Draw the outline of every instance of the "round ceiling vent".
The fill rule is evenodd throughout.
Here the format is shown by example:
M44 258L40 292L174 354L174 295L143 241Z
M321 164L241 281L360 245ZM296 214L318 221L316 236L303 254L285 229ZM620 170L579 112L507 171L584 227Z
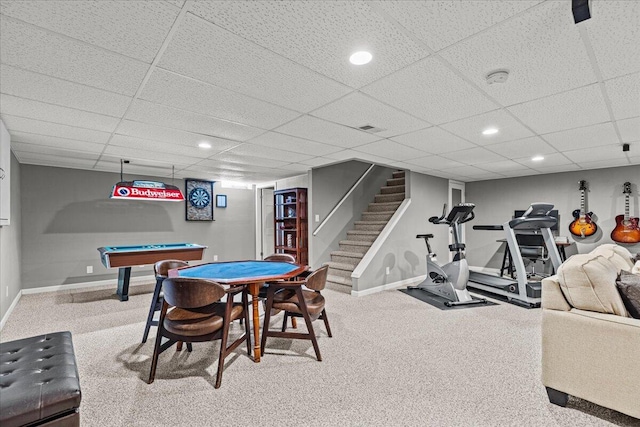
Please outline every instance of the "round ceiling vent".
M507 70L497 70L491 72L487 74L486 79L486 80L488 84L503 83L508 79L509 73Z

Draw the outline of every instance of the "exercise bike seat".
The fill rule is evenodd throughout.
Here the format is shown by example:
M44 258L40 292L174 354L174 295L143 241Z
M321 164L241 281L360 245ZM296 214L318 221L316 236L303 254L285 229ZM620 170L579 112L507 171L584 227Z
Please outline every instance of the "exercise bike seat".
M435 236L432 234L420 234L415 236L417 237L415 238L432 238Z

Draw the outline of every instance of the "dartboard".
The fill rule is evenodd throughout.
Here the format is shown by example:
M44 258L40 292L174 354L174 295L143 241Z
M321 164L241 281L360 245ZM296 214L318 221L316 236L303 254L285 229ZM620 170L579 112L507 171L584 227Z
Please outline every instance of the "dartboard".
M207 207L211 201L211 197L209 193L205 189L201 188L195 188L190 191L188 198L192 206L197 207L195 208L201 209Z

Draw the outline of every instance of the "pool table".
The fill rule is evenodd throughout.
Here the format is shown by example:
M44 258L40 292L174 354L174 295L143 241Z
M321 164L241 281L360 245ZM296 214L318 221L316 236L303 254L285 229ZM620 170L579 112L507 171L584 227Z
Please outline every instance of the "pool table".
M103 265L107 268L119 267L117 293L122 301L128 301L128 293L131 270L131 266L137 266L153 264L159 261L169 259L175 259L186 261L201 260L203 256L204 250L208 247L190 243L172 243L168 244L157 244L126 246L110 246L98 248Z
M247 261L217 262L185 267L169 270L169 277L186 277L210 279L222 284L232 286L247 286L252 297L254 340L254 361L259 363L261 356L259 329L260 329L258 304L258 296L261 285L268 281L285 280L298 276L308 270L310 267L291 263L274 261L250 260Z

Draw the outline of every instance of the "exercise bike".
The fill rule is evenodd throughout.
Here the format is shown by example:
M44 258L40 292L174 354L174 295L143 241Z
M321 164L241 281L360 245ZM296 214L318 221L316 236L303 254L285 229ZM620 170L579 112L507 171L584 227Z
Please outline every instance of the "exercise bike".
M424 238L428 250L427 259L427 278L417 286L410 286L406 289L420 289L447 299L444 305L449 306L472 304L480 304L487 303L486 299L473 299L469 293L466 286L469 278L469 268L464 254L465 244L460 242L461 224L473 220L475 216L473 212L475 205L470 203L462 203L453 207L446 217L447 205L444 205L443 212L440 217L432 216L428 221L434 224L446 224L452 229L454 243L449 246L449 250L455 253L453 261L442 266L437 263L436 254L432 251L428 239L433 238L433 234L419 234L415 238Z

